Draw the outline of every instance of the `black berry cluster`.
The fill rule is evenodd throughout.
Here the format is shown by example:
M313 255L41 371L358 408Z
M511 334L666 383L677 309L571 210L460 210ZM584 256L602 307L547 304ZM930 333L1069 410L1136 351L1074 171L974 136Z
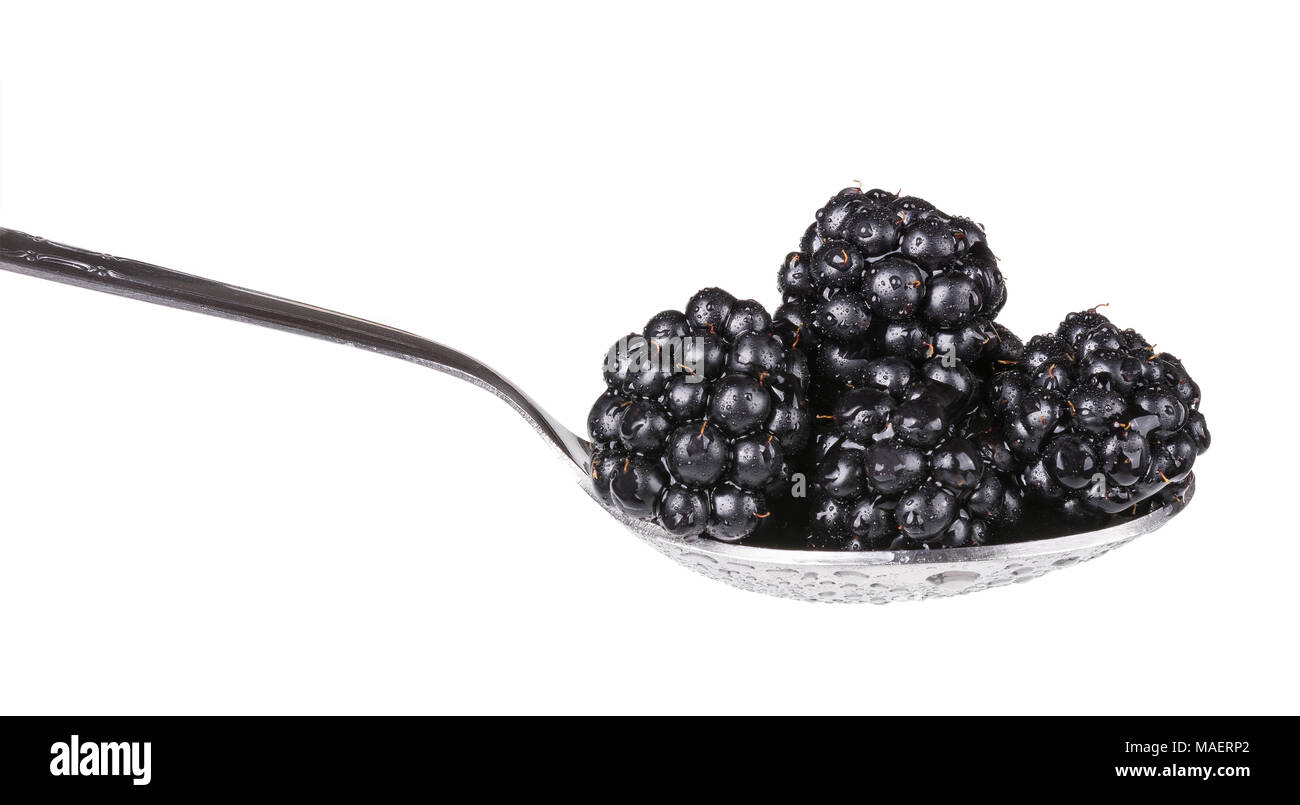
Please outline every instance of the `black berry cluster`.
M596 448L590 466L595 494L632 517L654 519L673 535L794 548L842 550L927 550L964 547L1057 534L1064 519L1119 517L1184 506L1194 489L1192 462L1210 446L1198 388L1178 359L1157 350L1133 330L1120 330L1095 309L1069 315L1054 333L1024 341L994 320L1007 301L1007 288L982 227L967 218L945 214L923 199L849 187L825 203L778 274L783 303L771 318L760 304L709 287L693 296L684 311L665 311L615 345L605 357L606 391L591 409L587 427Z
M808 460L812 495L805 546L828 549L917 549L985 544L1018 519L1023 508L1016 463L1001 442L1000 432L985 403L985 387L997 360L1017 360L1021 341L992 320L1007 300L1005 285L982 228L969 219L947 215L928 202L882 191L847 188L830 199L804 234L800 250L787 256L778 278L784 302L776 314L778 327L798 335L797 347L810 355L814 372L810 392L815 418L815 445Z
M1014 461L1000 446L1000 433L979 400L940 379L926 377L921 370L911 369L889 378L889 382L851 389L839 394L829 412L817 415L818 425L812 459L815 467L808 547L857 550L936 548L987 544L998 529L1018 522L1024 502L1016 482Z
M1069 314L1053 334L1035 336L1027 342L1019 361L993 378L990 403L1002 418L1007 448L1025 465L1020 477L1024 489L1033 497L1061 507L1068 515L1095 516L1144 513L1154 506L1182 507L1191 488L1193 462L1211 443L1205 419L1199 410L1202 393L1181 362L1171 354L1159 351L1133 329L1121 330L1095 309Z
M789 493L788 464L806 448L811 435L811 412L805 400L809 371L808 359L779 336L767 311L753 300L738 300L718 288L707 288L692 296L684 312L672 310L655 315L641 332L621 338L607 353L604 372L607 390L593 405L588 420L589 436L596 446L590 469L597 495L632 517L656 519L671 534L690 537L705 535L730 543L752 535Z
M799 251L788 254L778 276L783 302L775 316L801 332L803 345L811 349L829 341L828 370L844 356L885 355L920 360L939 354L951 354L970 365L982 366L999 357L1003 340L1013 336L992 321L1006 302L1006 285L980 226L968 218L945 214L923 199L854 187L840 191L821 208L803 237Z

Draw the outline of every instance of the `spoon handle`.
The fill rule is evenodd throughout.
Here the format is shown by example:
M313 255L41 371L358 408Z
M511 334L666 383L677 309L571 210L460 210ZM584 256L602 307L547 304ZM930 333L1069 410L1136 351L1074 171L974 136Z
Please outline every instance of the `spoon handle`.
M522 391L490 367L461 352L401 330L329 310L136 261L72 247L0 227L0 269L200 313L250 323L358 347L427 366L468 381L491 392L506 401L544 437L585 472L592 446L563 426Z

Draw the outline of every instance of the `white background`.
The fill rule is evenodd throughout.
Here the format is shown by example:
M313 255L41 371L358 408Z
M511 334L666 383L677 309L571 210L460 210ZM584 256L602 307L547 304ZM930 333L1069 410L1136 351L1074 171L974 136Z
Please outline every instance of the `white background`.
M1010 283L1004 322L1024 335L1052 328L1064 312L1109 301L1108 314L1183 358L1201 385L1215 445L1198 464L1199 497L1169 528L1092 563L1026 585L917 605L828 607L745 594L679 569L624 531L575 487L574 476L510 409L472 386L419 367L333 345L0 273L0 647L0 711L18 713L866 712L1161 713L1297 713L1295 472L1294 348L1296 291L1295 20L1282 4L1090 4L1085 7L929 3L660 4L124 4L2 3L0 14L0 225L277 293L400 326L467 350L503 372L576 429L601 387L599 362L609 342L709 283L776 304L775 269L827 196L854 180L922 196L985 223Z

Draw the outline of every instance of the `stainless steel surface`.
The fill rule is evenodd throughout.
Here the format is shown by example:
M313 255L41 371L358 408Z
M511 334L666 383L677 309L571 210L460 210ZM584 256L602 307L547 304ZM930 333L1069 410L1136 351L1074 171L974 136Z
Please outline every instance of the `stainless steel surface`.
M672 536L653 523L632 519L596 498L589 478L590 443L570 431L500 374L466 354L404 331L332 311L131 260L72 247L0 227L0 268L57 282L342 343L424 365L470 382L506 401L578 470L581 486L616 519L663 554L700 573L746 590L815 601L884 603L966 593L1022 581L1099 556L1163 525L1172 515L1165 509L1104 529L1076 535L1011 544L932 551L832 552L792 551L723 544L708 540L687 541Z
M705 539L689 541L673 537L650 522L630 521L608 505L605 509L658 551L696 572L745 590L794 599L838 603L869 602L878 604L965 594L1029 580L1097 557L1161 527L1174 516L1167 508L1110 527L1074 535L1009 544L927 551L896 551L848 552L779 550L725 544Z

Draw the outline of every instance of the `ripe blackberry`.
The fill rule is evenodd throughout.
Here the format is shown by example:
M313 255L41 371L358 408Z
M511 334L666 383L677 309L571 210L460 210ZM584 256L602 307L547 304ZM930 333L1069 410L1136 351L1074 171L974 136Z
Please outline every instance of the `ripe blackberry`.
M800 250L788 255L778 275L783 302L775 318L800 334L800 346L811 350L825 341L856 349L869 341L876 353L918 360L947 353L971 365L983 365L1000 358L1002 332L991 323L1006 301L1006 287L981 227L968 219L948 215L921 199L854 187L839 192L822 207L801 241Z
M890 371L869 374L859 386L840 392L827 412L818 414L814 446L810 457L812 494L808 547L823 549L909 549L983 545L1018 520L1023 506L1010 457L987 448L990 432L997 433L991 414L973 389L950 385L944 378L965 378L972 370L963 366L928 368L895 357L878 360L891 362Z
M1007 449L1027 465L1021 473L1021 483L1031 496L1057 506L1070 515L1097 517L1124 513L1139 514L1163 505L1181 507L1187 500L1193 463L1209 447L1210 436L1200 409L1201 391L1176 357L1158 351L1134 330L1120 330L1095 309L1068 314L1053 334L1035 336L1026 343L1019 362L996 375L990 385L990 406L1001 415Z
M809 365L806 355L790 347L798 335L774 326L768 312L753 300L737 300L722 289L706 288L693 296L683 311L665 311L651 318L643 330L620 339L606 354L604 373L607 388L591 408L587 430L596 447L589 467L597 495L631 516L656 519L669 533L690 537L705 535L731 543L751 536L788 495L788 463L805 449L811 436L811 412L806 400Z

